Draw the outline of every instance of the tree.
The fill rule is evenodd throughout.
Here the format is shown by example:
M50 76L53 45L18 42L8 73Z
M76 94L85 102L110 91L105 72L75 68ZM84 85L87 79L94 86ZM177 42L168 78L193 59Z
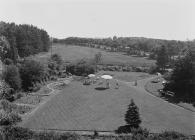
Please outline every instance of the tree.
M4 36L0 36L0 57L1 61L3 61L10 56L9 52L10 54L10 47L9 43L5 37Z
M96 73L97 71L97 65L101 62L102 58L102 56L101 52L97 52L99 53L95 54L94 58L94 62L96 69Z
M61 65L63 61L60 55L56 54L53 54L50 59L50 60L55 62L59 65Z
M17 25L13 23L10 23L0 22L0 36L4 36L7 40L10 46L9 54L8 58L11 58L14 62L15 64L19 54L20 58L21 57L29 56L30 55L44 51L48 51L49 49L49 36L46 31L45 31L34 26L25 24L21 25Z
M15 90L19 90L21 87L21 83L20 74L18 68L14 65L8 65L6 66L5 67L5 68L2 75L3 75L3 80L4 78L5 82L9 84L9 86Z
M125 120L128 125L132 128L138 128L141 122L140 115L139 114L139 110L137 106L135 104L133 99L131 99L131 103L129 104L128 109L125 115Z
M170 91L174 92L176 97L180 97L180 99L185 100L183 99L190 101L195 101L195 97L194 93L195 89L195 52L194 52L190 50L189 51L185 57L178 60L176 63L172 73L170 79L167 83L164 88L165 91Z
M166 65L168 62L167 52L166 51L165 46L162 46L158 52L157 53L157 62L156 63L159 69L163 71L165 70Z
M31 90L28 88L33 87L33 84L40 81L44 78L45 74L45 69L43 65L41 63L34 60L25 60L20 68L20 73L22 81L22 88L25 90Z
M60 55L56 54L53 54L49 60L48 63L49 73L52 75L59 75L62 70L64 65L63 64L63 60Z

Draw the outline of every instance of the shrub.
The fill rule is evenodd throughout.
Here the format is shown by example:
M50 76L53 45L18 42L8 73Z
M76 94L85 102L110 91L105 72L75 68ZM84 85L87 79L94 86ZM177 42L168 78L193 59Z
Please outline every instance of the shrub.
M3 81L0 81L0 99L5 99L9 100L9 99L13 98L13 89L11 88L10 87L8 84Z
M67 69L66 69L68 73L70 73L74 75L81 76L88 76L86 75L91 74L95 72L95 70L94 66L90 65L86 63L82 63L84 64L77 64L73 65L73 64L67 66Z
M7 112L12 112L12 106L10 102L8 100L4 99L0 101L0 109L2 109Z
M13 88L15 90L19 90L21 87L21 82L20 75L18 69L15 65L7 65L5 68L4 72L3 70L3 78L5 81L5 82L9 84L11 88Z
M4 61L4 64L7 65L12 65L13 64L13 60L12 60L8 58L7 57Z
M0 112L0 125L3 126L8 126L15 125L17 123L22 121L21 117L17 114L13 112L9 113L5 112Z
M56 54L53 54L50 59L50 60L55 62L59 65L61 65L63 61L60 55Z
M149 136L149 130L148 130L144 128L144 129L140 127L138 128L133 128L132 127L131 132L134 136L139 135L141 135L146 138L147 137Z
M10 127L12 128L8 128L7 131L7 136L8 136L10 140L14 139L15 140L27 140L33 138L34 132L27 128L17 127Z
M185 139L185 135L182 134L174 131L166 131L158 135L159 138L163 138L167 140L172 140Z
M43 132L39 132L35 134L33 138L35 138L37 140L52 140L50 139L55 140L79 140L80 138L80 136L75 134L64 133L60 134L62 133L53 132L53 131L48 132L50 131L47 131Z
M33 84L33 86L29 88L31 90L29 91L36 92L41 89L41 84L37 83L35 84Z
M150 67L148 71L149 74L156 74L154 73L158 72L158 67L155 65L154 65Z

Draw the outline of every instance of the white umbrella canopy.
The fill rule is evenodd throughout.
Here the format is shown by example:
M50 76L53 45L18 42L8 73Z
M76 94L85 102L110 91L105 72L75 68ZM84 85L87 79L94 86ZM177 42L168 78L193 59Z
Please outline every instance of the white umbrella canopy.
M103 75L100 77L107 80L112 79L113 79L113 77L109 75Z
M157 76L161 76L161 73L157 72Z
M93 74L89 74L88 77L95 77L95 75Z

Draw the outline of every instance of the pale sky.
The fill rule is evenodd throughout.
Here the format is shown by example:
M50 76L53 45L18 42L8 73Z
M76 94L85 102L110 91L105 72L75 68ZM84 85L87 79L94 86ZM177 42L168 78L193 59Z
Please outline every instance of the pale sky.
M0 21L10 22L14 22L18 24L32 24L46 30L50 36L61 38L72 36L87 37L111 37L115 35L118 37L123 36L134 37L132 36L141 37L182 40L195 39L195 0L0 0Z

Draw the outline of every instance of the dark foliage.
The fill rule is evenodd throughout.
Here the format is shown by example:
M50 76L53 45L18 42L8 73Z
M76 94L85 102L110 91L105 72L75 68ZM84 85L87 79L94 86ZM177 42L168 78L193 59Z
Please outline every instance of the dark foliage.
M127 124L128 125L132 128L138 128L141 122L140 115L139 114L139 110L137 106L135 104L133 100L134 99L131 99L131 103L129 104L128 109L125 115L125 120Z
M74 74L72 75L82 76L86 76L90 74L93 74L95 71L95 69L93 65L91 65L84 61L85 62L80 63L82 62L78 62L77 64L71 64L66 67L66 71L69 73Z
M15 90L19 90L21 87L21 83L20 74L18 68L14 65L8 65L4 68L6 69L3 71L3 78L5 81L5 82L9 84L9 86Z
M159 71L158 67L155 65L154 65L150 67L148 71L149 74L154 74Z
M50 76L56 76L65 77L66 75L66 67L60 55L56 54L53 54L49 60L48 61L48 69Z
M159 140L185 140L186 138L186 136L180 133L173 131L166 131L162 133L161 133L156 136Z
M17 123L22 121L21 117L16 113L13 111L12 103L8 102L10 101L5 100L1 100L0 103L0 108L2 109L0 113L0 126L9 127L14 125L17 124Z
M11 59L7 58L4 60L4 64L7 65L12 65L13 63L13 61Z
M62 132L60 133L52 131L46 131L46 130L41 132L29 130L30 129L19 127L7 127L3 132L3 134L5 134L7 138L8 139L13 140L11 139L18 140L27 140L31 139L36 140L85 140L83 139L90 140L94 139L105 140L193 140L193 137L191 138L180 133L172 131L168 131L158 134L149 134L149 130L140 128L136 129L132 129L132 135L128 135L112 136L106 136L108 135L103 136L99 135L97 131L94 131L94 135L92 136L82 136L77 134L63 133Z
M63 61L60 55L56 54L53 54L50 59L50 60L55 62L59 65L61 65Z
M175 97L179 98L184 101L190 102L195 101L195 58L194 60L195 54L193 53L189 50L189 53L183 58L182 58L176 62L174 69L171 75L168 80L167 84L165 86L164 90L167 91L171 91L175 93Z
M44 66L41 63L34 60L25 60L21 66L20 69L20 73L22 81L22 88L25 90L30 90L30 87L33 87L36 82L40 82L44 77L46 73L45 70Z
M10 52L11 48L10 50L10 45L8 41L4 36L0 36L0 57L1 61L4 61L5 59L11 57L9 56Z
M6 136L7 135L9 139L20 140L27 140L33 138L34 132L28 129L29 128L17 127L9 127L11 128L7 128L6 132L7 132Z
M130 125L123 125L125 126L121 126L116 129L118 130L115 130L115 133L119 134L126 133L124 134L131 133L131 129Z
M162 46L158 52L157 53L157 62L156 63L159 69L163 71L164 71L166 66L168 63L168 57L167 52L165 46Z
M30 25L25 24L21 25L17 25L14 23L10 23L0 22L0 36L4 36L7 40L9 43L10 48L8 52L8 54L6 54L6 58L8 58L12 59L15 63L18 58L18 54L21 57L29 56L30 55L49 50L49 36L45 30L37 28L37 27Z
M1 99L5 99L11 101L12 101L14 97L13 94L14 92L12 88L10 88L10 87L6 82L2 81L0 81L0 101Z

